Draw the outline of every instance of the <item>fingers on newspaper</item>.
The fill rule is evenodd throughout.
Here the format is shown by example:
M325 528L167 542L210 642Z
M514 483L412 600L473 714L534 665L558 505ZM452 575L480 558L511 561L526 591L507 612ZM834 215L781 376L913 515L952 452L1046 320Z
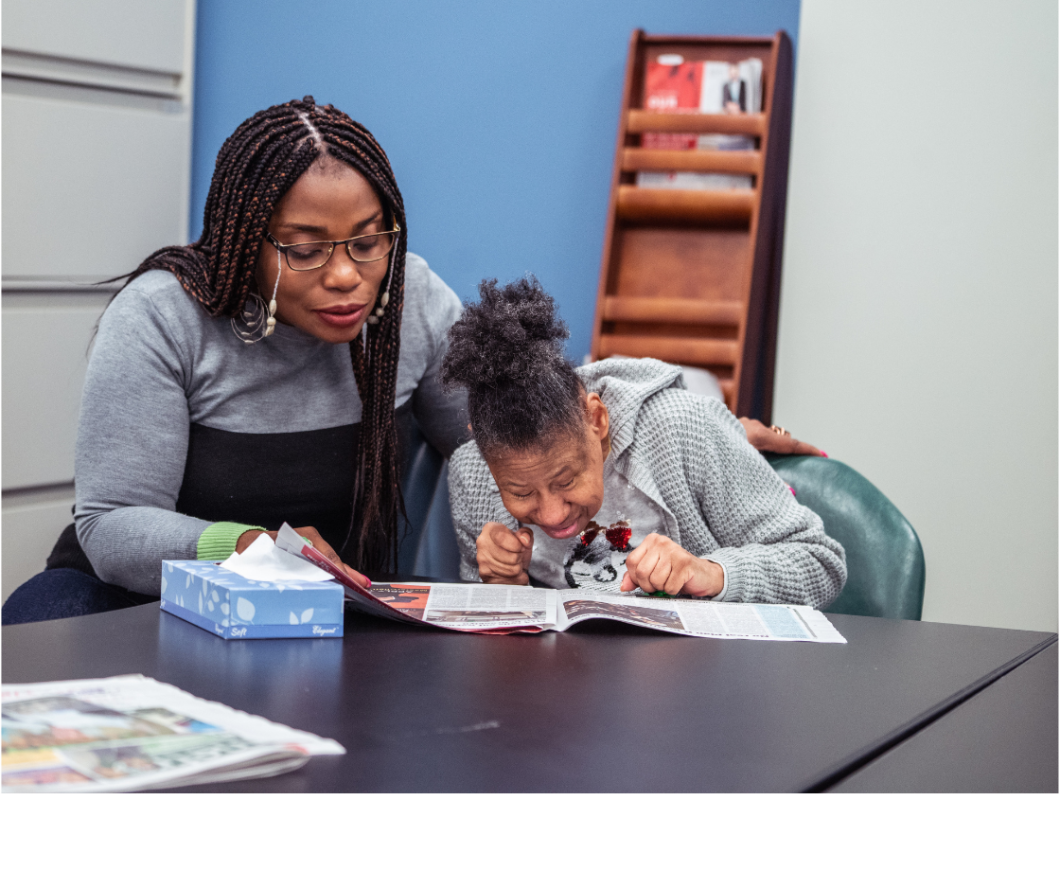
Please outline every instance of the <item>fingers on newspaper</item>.
M823 613L806 606L724 603L682 598L656 598L637 593L613 594L590 593L578 589L558 590L509 585L426 583L373 583L370 589L364 589L285 524L275 541L279 547L304 558L328 572L345 587L348 604L365 613L410 623L426 624L459 631L501 634L520 632L562 631L588 619L606 619L683 635L718 638L846 643L844 639Z
M2 686L2 784L4 791L61 792L107 792L165 788L276 775L301 767L313 755L333 755L346 753L338 742L284 726L191 695L175 687L137 674L111 678Z

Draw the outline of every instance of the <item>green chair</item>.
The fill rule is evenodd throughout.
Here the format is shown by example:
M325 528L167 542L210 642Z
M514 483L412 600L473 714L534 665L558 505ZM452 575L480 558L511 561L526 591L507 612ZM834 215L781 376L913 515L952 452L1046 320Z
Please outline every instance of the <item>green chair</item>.
M925 580L925 562L921 543L911 524L880 490L855 470L838 461L821 457L766 454L767 459L781 478L795 490L797 500L820 516L826 532L841 543L847 552L848 580L840 595L824 612L916 620L921 618Z

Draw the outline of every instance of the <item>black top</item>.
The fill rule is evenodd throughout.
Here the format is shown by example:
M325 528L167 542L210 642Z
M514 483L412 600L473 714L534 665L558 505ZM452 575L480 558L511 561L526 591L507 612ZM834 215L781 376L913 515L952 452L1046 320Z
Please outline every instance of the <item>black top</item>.
M325 540L338 550L348 535L354 478L354 464L360 433L360 423L307 432L268 434L233 433L196 424L191 424L187 465L175 510L182 514L212 521L231 520L275 530L286 521L294 527L314 526Z
M342 555L350 525L355 460L361 423L303 432L270 434L251 434L230 432L192 423L185 471L176 507L177 512L211 522L232 521L274 530L285 522L294 527L311 526ZM73 568L96 575L76 536L73 523L64 530L47 561L47 568ZM399 446L399 460L404 468L406 448L417 425L409 401L395 410L395 423Z

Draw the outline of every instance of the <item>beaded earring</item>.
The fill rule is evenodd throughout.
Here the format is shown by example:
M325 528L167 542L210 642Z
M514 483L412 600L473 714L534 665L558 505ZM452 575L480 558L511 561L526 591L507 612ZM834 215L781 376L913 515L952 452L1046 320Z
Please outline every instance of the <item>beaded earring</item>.
M276 322L277 300L276 300L282 267L282 253L277 250L278 260L277 276L271 299L266 307L263 299L256 292L249 295L239 316L231 319L233 331L240 340L249 345L257 342L272 335L275 329Z
M384 314L385 308L389 301L389 290L386 290L380 297L378 301L379 305L367 319L369 324L377 324L379 320Z
M367 319L367 323L371 325L378 324L380 319L384 315L385 309L390 299L389 289L393 274L393 264L397 246L395 245L391 255L391 263L388 272L389 275L387 288L379 298L377 307L374 311Z

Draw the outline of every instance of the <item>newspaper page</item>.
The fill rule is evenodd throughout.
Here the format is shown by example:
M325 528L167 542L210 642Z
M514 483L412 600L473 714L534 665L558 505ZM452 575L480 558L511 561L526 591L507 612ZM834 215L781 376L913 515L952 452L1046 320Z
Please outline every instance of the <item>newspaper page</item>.
M389 610L384 616L399 620L431 625L453 630L489 634L508 634L514 632L540 632L551 627L556 605L547 595L552 591L510 585L450 584L443 582L411 582L373 583L368 592L378 606ZM372 613L350 598L347 603L366 613Z
M423 619L430 624L468 631L521 628L543 629L552 627L556 621L556 599L554 591L526 586L481 584L432 584L427 601Z
M514 585L425 583L374 583L368 592L380 603L405 619L459 631L500 634L516 632L562 631L587 619L608 619L679 634L703 637L846 643L824 614L807 606L723 603L685 598L655 597L641 593L607 594L577 590L557 590Z
M323 569L343 585L347 604L362 613L408 623L429 624L460 631L495 633L543 631L554 623L556 604L545 595L550 591L512 585L450 584L433 582L413 583L374 583L366 589L357 584L338 566L307 542L285 523L279 531L276 542L278 547Z
M722 603L684 598L657 598L638 593L614 594L591 593L579 590L555 590L515 585L424 583L374 584L365 591L284 523L277 540L278 547L305 558L329 572L346 586L347 601L366 613L411 623L424 623L460 631L490 633L561 631L586 619L603 618L679 634L706 637L846 643L844 639L822 613L806 606Z
M824 614L807 606L725 603L679 598L657 598L633 593L625 594L586 593L576 590L556 591L560 604L556 629L562 631L586 619L603 618L684 635L718 638L799 641L826 643L847 643Z
M311 755L338 755L346 752L339 743L198 698L167 684L137 674L100 679L0 686L2 718L2 789L15 792L98 792L129 791L269 776L302 767Z

